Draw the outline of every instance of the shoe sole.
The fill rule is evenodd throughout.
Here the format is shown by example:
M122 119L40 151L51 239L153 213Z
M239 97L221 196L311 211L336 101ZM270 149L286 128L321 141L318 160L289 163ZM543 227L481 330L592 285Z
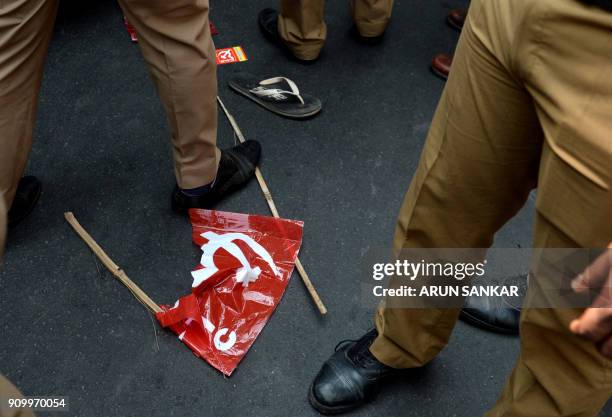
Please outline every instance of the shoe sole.
M449 80L448 79L448 75L445 74L436 69L432 66L431 67L431 71L437 76L445 81Z
M459 318L464 322L478 328L495 333L509 335L518 335L519 333L518 329L513 329L505 328L493 325L474 316L462 309Z
M311 405L315 410L324 415L336 415L348 412L360 407L365 404L364 402L358 403L354 405L349 406L345 406L331 407L324 405L319 402L314 395L313 390L313 384L311 384L309 390L309 394L308 398Z

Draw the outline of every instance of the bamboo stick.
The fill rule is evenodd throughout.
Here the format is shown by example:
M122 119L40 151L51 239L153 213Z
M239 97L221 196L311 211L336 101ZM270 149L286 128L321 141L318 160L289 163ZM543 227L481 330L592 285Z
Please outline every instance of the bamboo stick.
M112 260L89 234L80 224L71 211L64 213L65 218L75 231L88 246L109 271L123 284L131 291L136 298L152 312L155 313L162 312L161 307L157 304L142 290L137 286L117 264Z
M296 258L296 268L313 301L322 315L327 314L327 309L317 292L309 277L299 259L300 258ZM270 191L258 166L256 167L255 174L258 182L270 209L275 218L281 218L274 202ZM235 119L228 110L219 96L217 96L217 100L222 109L229 121L240 142L244 142L246 140L242 132Z

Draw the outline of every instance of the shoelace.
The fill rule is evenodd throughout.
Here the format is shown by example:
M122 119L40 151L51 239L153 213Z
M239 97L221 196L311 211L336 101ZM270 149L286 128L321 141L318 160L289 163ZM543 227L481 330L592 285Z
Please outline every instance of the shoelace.
M359 349L356 345L360 343L367 343L371 338L364 339L366 340L358 339L346 339L341 341L335 346L334 351L336 352L343 346L348 343L357 343L352 347L358 349L357 354L352 358L354 362L364 368L376 361L373 355L369 353L368 349Z

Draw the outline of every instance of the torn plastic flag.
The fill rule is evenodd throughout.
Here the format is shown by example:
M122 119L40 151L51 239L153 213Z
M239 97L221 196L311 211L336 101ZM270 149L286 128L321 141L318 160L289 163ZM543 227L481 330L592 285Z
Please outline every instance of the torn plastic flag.
M303 222L263 216L191 209L192 239L202 250L200 263L192 273L193 282L191 294L180 298L173 307L164 306L164 312L158 313L156 317L163 327L168 327L198 356L226 375L230 375L252 345L280 301L291 276L301 243L303 230Z

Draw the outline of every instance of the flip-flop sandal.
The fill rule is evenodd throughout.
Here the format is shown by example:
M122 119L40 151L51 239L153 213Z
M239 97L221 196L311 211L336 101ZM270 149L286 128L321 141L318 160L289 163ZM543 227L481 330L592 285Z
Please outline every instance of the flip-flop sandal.
M298 119L303 119L313 116L321 111L321 102L318 98L305 94L301 94L296 84L291 80L285 77L275 77L261 81L257 80L253 75L246 73L238 73L229 83L230 88L260 105L273 113L289 118Z

